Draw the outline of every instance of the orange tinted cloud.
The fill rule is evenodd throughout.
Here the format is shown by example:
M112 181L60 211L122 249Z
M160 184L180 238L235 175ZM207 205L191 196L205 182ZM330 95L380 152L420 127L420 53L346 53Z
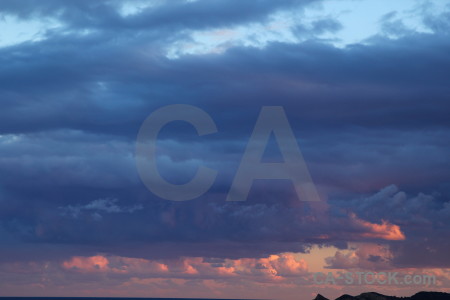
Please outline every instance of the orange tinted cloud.
M405 240L405 236L398 225L391 224L383 219L381 224L371 223L357 218L355 214L351 213L350 216L351 220L358 226L368 231L361 234L362 237L371 238L377 238L387 240Z
M107 258L98 254L97 256L85 257L72 257L70 260L63 262L63 267L67 269L73 269L86 272L93 272L104 271L108 269L109 262Z
M105 272L141 275L148 277L164 277L168 276L174 278L204 277L217 278L234 276L261 277L280 280L286 277L301 275L307 273L308 267L306 262L302 259L298 259L291 253L282 253L284 254L271 255L265 258L223 259L220 263L216 262L210 262L200 257L189 257L173 260L168 260L163 262L138 258L132 258L113 256L106 257L101 255L87 257L73 257L62 263L63 268L73 271L82 272Z
M167 265L157 262L139 258L131 258L115 256L107 257L100 255L95 255L97 256L85 257L75 256L62 263L63 268L80 272L100 272L123 273L133 273L137 274L146 273L164 273L168 271Z
M291 253L282 253L284 254L271 255L266 258L253 259L247 258L230 261L236 270L236 273L242 276L263 277L272 280L282 280L286 277L297 276L306 274L308 270L307 263L302 259L298 259Z

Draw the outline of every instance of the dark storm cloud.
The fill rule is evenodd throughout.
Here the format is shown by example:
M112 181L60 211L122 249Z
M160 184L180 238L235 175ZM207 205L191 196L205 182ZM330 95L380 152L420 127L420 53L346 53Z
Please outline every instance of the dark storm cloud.
M313 24L312 28L297 28L296 33L312 37L300 44L270 43L264 48L236 46L221 54L187 55L172 60L164 56L166 49L175 39L187 40L184 29L208 29L264 20L278 9L288 9L306 1L241 1L235 6L232 1L165 2L128 17L122 17L117 10L118 2L72 1L1 1L0 10L24 18L57 17L65 26L61 29L48 32L44 41L24 43L0 49L0 215L2 224L0 236L7 244L2 250L1 259L38 259L68 255L92 255L99 251L138 257L179 256L238 257L261 256L282 251L304 251L311 243L328 244L344 247L347 241L384 239L370 229L384 219L401 227L408 240L390 242L398 255L398 264L414 264L414 255L403 253L408 245L425 244L441 254L447 245L441 237L449 234L445 219L449 188L448 128L450 61L450 41L444 31L445 19L432 21L435 34L410 33L394 40L376 36L365 45L354 45L340 49L313 38L318 33L340 30L336 20L324 19ZM315 181L330 198L329 207L313 208L298 202L289 184L257 184L252 197L245 203L226 203L224 199L262 105L284 105ZM162 133L159 160L162 174L175 181L189 180L199 162L219 170L219 177L210 194L188 203L174 203L156 198L142 186L135 169L133 154L136 134L146 116L159 107L177 103L197 105L211 114L220 131L208 137L197 137L191 126L171 124ZM401 205L385 214L385 206L401 197L382 192L359 203L333 200L358 198L357 193L370 194L393 183L411 191L443 194L431 205L428 196L400 199ZM99 203L97 199L117 199L117 204ZM433 255L420 264L435 265ZM418 220L427 225L416 232ZM423 211L422 219L410 217ZM80 29L94 29L84 35ZM442 225L444 230L431 230Z
M3 1L0 5L0 10L7 14L15 15L21 18L46 17L55 18L73 28L90 28L106 30L129 29L163 29L178 30L210 28L244 23L256 21L261 22L270 14L274 13L281 9L292 9L297 6L301 6L313 2L312 0L284 0L276 1L262 0L252 1L248 0L240 1L235 0L231 1L227 0L196 1L190 2L177 0L157 2L148 1L149 7L143 9L140 13L128 16L121 16L120 9L122 5L140 5L132 1L71 1L64 3L52 0L41 1L29 0Z
M308 126L339 125L412 127L447 126L448 101L446 97L449 60L446 54L450 47L446 41L432 35L414 36L395 41L381 40L373 46L357 46L343 50L319 43L306 43L298 45L274 44L261 50L252 48L235 48L222 55L188 56L175 61L159 56L146 55L145 46L134 41L131 46L113 44L107 40L100 47L92 37L63 37L53 40L3 49L2 63L5 67L0 75L4 107L1 120L3 132L69 127L86 130L133 134L147 113L166 103L184 103L198 104L225 121L235 118L235 112L224 112L220 105L242 104L239 113L246 116L249 110L258 113L256 106L278 104L292 107L296 117ZM22 115L22 122L17 123L14 115ZM37 46L39 54L34 53Z

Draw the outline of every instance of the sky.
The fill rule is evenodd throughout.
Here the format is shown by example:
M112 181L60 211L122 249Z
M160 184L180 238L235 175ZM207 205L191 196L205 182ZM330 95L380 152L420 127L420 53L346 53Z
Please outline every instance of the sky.
M168 297L309 300L319 293L329 298L370 291L402 296L423 290L450 291L450 117L450 0L426 0L202 0L106 1L2 0L0 10L0 296L63 296ZM289 124L282 129L273 129L262 144L260 164L294 166L316 193L318 202L305 200L294 180L245 168L245 162L257 156L250 146L258 128ZM412 276L433 275L437 280L435 285L326 282L316 282L317 273L337 276L351 272L395 272ZM207 168L215 174L204 192L184 201L171 201L147 185L157 174L171 192L188 183ZM146 122L149 117L163 122L154 142L154 151L139 152L139 133L156 125ZM252 173L255 178L245 201L227 201L233 184L245 181ZM142 177L139 167L157 167L150 179ZM275 106L288 122L280 121L273 111L261 116ZM154 117L157 113L180 104L177 110ZM287 156L301 157L301 162L290 164ZM211 128L202 134L194 124ZM295 143L286 143L291 132Z

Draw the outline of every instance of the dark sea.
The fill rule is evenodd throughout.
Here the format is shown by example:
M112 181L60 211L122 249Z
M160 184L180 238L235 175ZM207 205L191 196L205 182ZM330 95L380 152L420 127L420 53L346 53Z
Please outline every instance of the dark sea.
M215 298L136 298L114 297L0 297L0 300L56 300L60 299L65 300L148 300L202 300L219 300L220 299ZM240 299L227 299L219 298L222 300L242 300ZM249 300L248 298L244 300Z
M135 298L113 297L0 297L0 300L56 300L60 299L65 300L148 300L202 300L218 300L220 299L210 298ZM242 300L240 299L225 299L221 298L220 300Z

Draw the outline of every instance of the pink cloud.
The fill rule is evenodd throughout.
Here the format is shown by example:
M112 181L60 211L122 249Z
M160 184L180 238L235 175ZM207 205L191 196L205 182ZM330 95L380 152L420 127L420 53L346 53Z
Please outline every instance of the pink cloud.
M383 219L381 224L371 223L358 218L354 213L350 213L350 218L353 223L368 232L361 233L361 236L367 238L375 238L387 240L405 240L405 236L398 225L391 224Z
M86 257L78 256L72 257L59 264L55 262L26 263L22 267L20 263L0 264L0 290L2 295L31 296L62 296L151 297L230 298L269 298L307 300L313 298L318 291L336 297L343 293L357 294L367 286L318 286L312 279L312 272L300 253L281 253L259 258L226 259L194 257L188 257L177 259L153 260L100 254ZM348 251L340 251L330 258L329 266L348 268L365 268L371 270L397 270L388 264L391 253L386 246L371 244L356 244ZM450 271L436 269L433 273L437 278L438 284L436 290L448 290ZM411 294L420 287L407 287L391 286L389 292L396 295ZM33 265L33 272L25 274L21 271ZM417 269L406 270L402 272L422 272ZM387 287L372 286L376 291Z
M172 278L187 278L191 277L200 278L217 278L238 276L259 277L281 280L285 277L295 276L305 274L308 269L307 263L302 259L297 259L293 253L285 253L283 254L271 255L265 258L224 259L220 263L214 262L210 262L200 257L190 257L161 261L156 261L138 258L133 258L114 256L107 256L99 255L88 257L75 256L62 263L62 267L67 270L83 273L110 273L133 274L151 278L163 277Z
M102 255L95 255L97 256L85 257L75 256L62 263L63 268L68 270L87 273L94 272L117 273L127 274L128 273L154 273L158 274L167 272L168 268L166 264L139 258L132 258L113 256L106 257Z
M108 269L109 260L105 257L100 255L88 257L78 257L80 256L73 257L69 260L62 263L63 267L67 269L71 269L78 270L84 272L96 272L109 270Z

